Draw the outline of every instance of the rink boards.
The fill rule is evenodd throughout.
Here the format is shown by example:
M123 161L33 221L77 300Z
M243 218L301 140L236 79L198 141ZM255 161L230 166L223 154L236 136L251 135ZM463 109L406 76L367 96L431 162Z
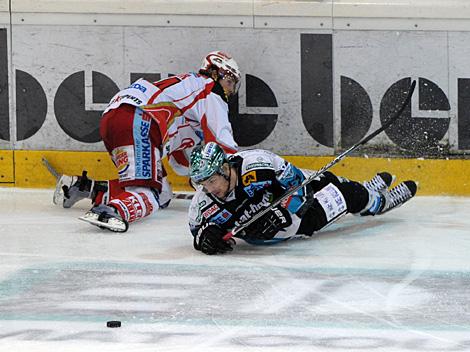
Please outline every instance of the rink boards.
M113 95L141 76L154 81L176 73L197 70L204 54L218 48L233 53L243 73L242 85L238 95L231 103L230 117L235 138L242 148L264 148L282 155L299 157L296 161L309 168L317 168L383 125L401 103L400 98L415 78L418 84L411 104L395 124L371 141L356 154L360 159L348 159L333 171L354 178L365 179L384 166L399 176L420 181L422 194L469 195L470 188L465 176L468 172L467 160L470 149L470 70L467 59L470 55L470 5L465 1L369 1L291 1L245 0L217 2L217 7L207 1L142 0L130 3L111 0L106 2L87 0L79 8L67 1L51 0L46 1L20 0L0 0L0 147L2 151L0 184L24 187L51 187L53 180L43 173L38 154L45 150L67 172L80 172L83 167L98 178L114 174L104 151L98 130L101 114ZM187 185L185 181L171 175L176 188Z
M397 158L375 158L365 155L359 156L347 157L330 169L337 174L354 180L361 181L369 179L379 172L386 170L394 174L399 182L410 179L417 181L419 185L418 195L459 195L466 196L470 195L470 160L455 159L443 160L416 158L407 159ZM116 178L117 174L108 154L104 152L72 152L50 151L15 151L15 168L11 168L13 156L12 151L0 151L0 176L2 180L10 180L2 185L31 188L50 188L55 186L55 179L40 162L45 156L60 173L71 174L81 174L82 170L87 170L90 176L99 180ZM301 168L318 170L333 160L334 156L313 157L295 156L286 156L285 158ZM166 163L169 176L175 191L193 191L188 185L188 178L176 175Z

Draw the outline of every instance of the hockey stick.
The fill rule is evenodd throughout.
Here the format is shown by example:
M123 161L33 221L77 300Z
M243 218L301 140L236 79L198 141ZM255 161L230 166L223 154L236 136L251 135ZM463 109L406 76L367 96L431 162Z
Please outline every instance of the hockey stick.
M253 223L267 213L273 208L281 203L289 197L321 175L344 158L346 156L359 147L365 144L369 141L392 125L400 117L407 106L409 105L416 86L416 81L414 80L411 84L406 98L398 111L391 117L389 121L354 145L339 155L326 165L306 179L299 185L291 189L275 201L268 207L256 214L248 221L235 227L232 231L229 232L222 238L226 241L235 236L248 226Z
M192 193L180 192L176 192L178 193L173 192L172 197L174 199L182 199L191 200L194 196L194 194Z
M42 162L44 166L45 166L52 176L54 176L56 180L56 185L53 196L53 204L57 205L61 203L62 203L62 198L61 194L62 190L62 186L61 181L63 174L61 174L51 165L47 159L43 156L42 158Z
M62 176L49 162L45 157L42 157L42 162L43 164L47 169L50 173L50 174L56 178L57 182ZM190 200L194 197L193 193L182 192L178 192L176 193L172 193L172 199L181 199Z
M54 176L56 179L57 180L61 177L61 173L60 175L55 168L51 165L45 157L42 157L42 162L44 166L45 166L52 176Z

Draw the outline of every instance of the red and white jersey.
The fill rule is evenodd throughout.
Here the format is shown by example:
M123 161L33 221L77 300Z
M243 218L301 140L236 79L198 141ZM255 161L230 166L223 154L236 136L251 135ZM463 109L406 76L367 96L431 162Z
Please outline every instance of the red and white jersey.
M163 141L163 157L167 156L170 164L176 173L183 175L188 175L189 157L194 147L202 143L217 142L229 154L233 154L238 150L238 146L234 140L232 128L228 118L228 104L222 97L220 85L210 78L194 73L189 73L170 77L153 83L141 78L128 87L116 94L112 99L104 113L117 108L122 104L128 104L139 107L154 118L159 123Z

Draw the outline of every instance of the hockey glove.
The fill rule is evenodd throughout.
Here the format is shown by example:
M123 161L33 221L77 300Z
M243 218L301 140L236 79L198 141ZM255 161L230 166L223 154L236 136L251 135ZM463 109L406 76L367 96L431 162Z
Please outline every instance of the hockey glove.
M232 245L235 244L234 240L232 239L228 241L223 240L223 238L226 233L227 232L216 224L212 223L205 224L199 229L197 234L194 238L193 244L195 249L199 250L208 255L214 255L212 254L223 253L233 250Z
M245 236L249 238L254 239L266 240L271 239L281 230L291 225L292 223L292 219L290 214L288 210L282 207L278 206L272 209L259 219L245 229Z

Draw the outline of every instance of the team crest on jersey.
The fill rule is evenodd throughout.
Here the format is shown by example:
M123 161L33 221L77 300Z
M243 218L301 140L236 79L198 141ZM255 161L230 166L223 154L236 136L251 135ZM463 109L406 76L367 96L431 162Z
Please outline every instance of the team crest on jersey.
M219 225L221 225L228 221L232 216L232 214L227 210L225 209L223 210L211 219L211 221Z
M254 170L243 175L242 178L243 185L247 186L254 182L256 182L257 178L256 176L256 172Z
M267 181L255 182L252 183L248 185L250 186L244 187L244 191L248 194L249 197L253 197L255 192L255 191L264 189L268 187L272 182L268 180Z
M208 218L212 215L214 214L220 209L217 204L213 204L210 208L204 211L202 215L203 215L203 217L207 219Z
M113 150L113 159L116 167L120 176L124 174L128 171L129 167L129 159L128 154L126 150L122 148L117 148Z

